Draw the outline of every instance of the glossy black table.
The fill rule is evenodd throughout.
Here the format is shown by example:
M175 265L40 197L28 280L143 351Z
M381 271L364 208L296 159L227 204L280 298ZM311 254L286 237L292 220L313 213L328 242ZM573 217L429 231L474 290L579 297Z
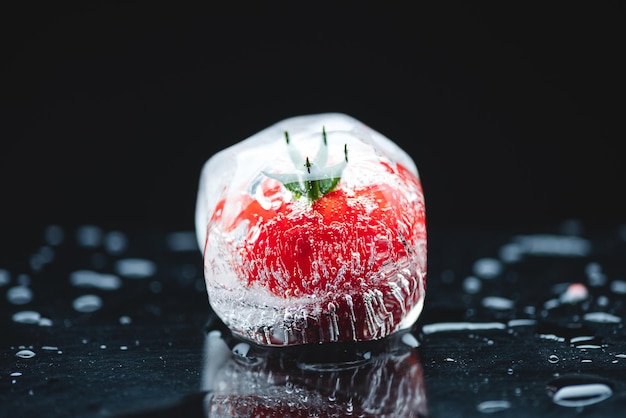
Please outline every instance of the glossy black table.
M555 225L485 229L430 228L427 300L424 311L414 328L379 342L267 350L234 338L210 310L202 276L202 262L192 231L106 229L95 224L76 227L49 225L31 235L25 246L1 253L0 265L0 417L65 417L220 416L417 416L444 417L497 416L597 417L622 416L626 403L626 334L623 324L626 306L626 229L621 225L590 226L574 220Z

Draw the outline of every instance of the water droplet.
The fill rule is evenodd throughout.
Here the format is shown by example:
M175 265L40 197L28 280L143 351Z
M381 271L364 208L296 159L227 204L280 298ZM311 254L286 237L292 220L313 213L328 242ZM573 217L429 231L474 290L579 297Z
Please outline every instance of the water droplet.
M477 405L477 410L482 413L493 413L502 411L511 408L510 402L505 400L491 400L482 402Z
M534 235L522 235L515 237L514 241L521 245L525 253L540 256L559 256L572 257L587 256L591 249L591 244L588 240L578 237L564 236L545 234L538 234Z
M150 260L138 258L127 258L116 261L115 268L118 274L127 278L141 279L153 276L156 272L156 264Z
M42 350L51 351L58 351L59 349L59 348L55 346L51 346L45 345L41 347Z
M462 286L464 291L470 294L476 294L480 292L482 288L482 282L477 278L473 276L469 276L464 279Z
M515 319L508 321L507 326L511 328L515 327L526 326L533 326L537 324L537 321L533 319Z
M561 303L575 304L579 302L583 301L587 299L589 295L587 288L584 284L580 283L573 283L568 286L565 291L561 294L559 299Z
M92 225L83 225L77 229L76 235L76 239L79 245L84 247L88 247L92 248L100 245L102 241L103 232L99 227Z
M32 358L37 354L31 350L26 349L22 349L15 354L17 358L28 359Z
M124 351L128 350L128 346L124 345L123 345L119 347L120 349L120 350Z
M513 375L514 373L514 369L512 368L508 368L507 370L507 374L509 375Z
M38 325L44 327L48 327L53 325L52 319L41 317L38 323Z
M483 307L491 309L500 310L511 310L514 306L514 301L506 298L493 296L489 296L482 299L481 303Z
M128 240L125 234L119 231L111 231L106 234L104 238L104 247L106 251L110 254L117 255L122 253L126 249L128 244Z
M553 354L548 357L548 361L553 364L559 362L559 360L560 360L558 356L554 354Z
M99 296L91 294L80 296L75 299L72 304L74 309L79 312L83 312L84 313L97 311L101 308L103 303L101 298Z
M70 273L70 282L73 286L87 288L96 288L104 290L115 290L121 288L121 280L117 275L101 273L90 270L78 270Z
M402 342L406 345L410 347L415 348L419 346L419 342L412 333L407 333L402 336Z
M166 241L167 245L170 250L175 252L194 251L198 251L199 247L196 235L194 231L181 231L171 233L167 236Z
M9 375L12 377L17 377L22 376L22 373L20 372L14 372Z
M502 246L499 251L499 256L501 260L505 263L513 263L521 261L523 257L523 251L522 246L517 243L509 243Z
M123 325L127 325L132 323L132 321L131 317L125 315L120 317L119 318L119 323Z
M17 323L32 324L38 324L41 317L40 313L35 311L29 310L17 312L12 315L12 320Z
M108 347L104 344L101 344L100 347L100 349L105 349Z
M58 246L63 242L64 238L64 232L63 228L57 225L50 225L45 228L44 233L44 238L47 243L53 246Z
M463 331L486 330L490 330L505 329L506 327L503 323L495 322L482 323L462 322L443 322L441 323L437 323L427 324L422 327L422 332L425 334L432 334L442 332Z
M479 259L474 262L473 269L474 274L479 277L485 279L493 279L502 273L502 263L498 259L485 257Z
M4 286L9 284L10 282L10 274L8 270L4 269L0 269L0 286Z
M353 402L352 398L350 398L347 403L346 406L346 413L351 415L352 414L354 409Z
M592 322L601 323L619 323L623 320L619 317L605 312L589 312L591 313L586 313L583 317L584 320Z
M613 293L622 294L626 294L626 281L622 280L615 280L611 282L610 287L610 288Z
M566 375L559 377L548 383L547 387L548 395L551 396L554 403L561 406L578 408L594 404L602 401L608 398L613 394L612 385L607 381L601 378L589 375L575 374L577 375Z
M15 286L7 289L7 300L11 303L17 305L22 305L31 302L33 298L33 294L31 289L25 286Z

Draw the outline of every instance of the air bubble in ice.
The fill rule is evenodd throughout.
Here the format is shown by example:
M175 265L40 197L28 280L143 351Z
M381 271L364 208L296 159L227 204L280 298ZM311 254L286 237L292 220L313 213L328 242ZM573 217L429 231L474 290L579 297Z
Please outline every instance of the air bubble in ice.
M101 308L103 303L101 298L98 295L88 294L77 297L72 303L73 307L76 311L85 313L97 311Z
M75 286L88 288L89 287L105 290L115 290L121 288L121 280L117 275L102 273L90 270L78 270L70 273L70 283Z
M17 358L28 359L33 358L36 354L32 350L26 349L22 349L15 354Z
M477 410L482 413L494 413L502 411L511 408L510 402L505 400L491 400L482 402L477 405Z
M485 258L481 258L475 261L473 265L473 271L475 275L481 278L486 279L492 279L496 277L501 274L502 270L502 263L498 259L486 257Z
M150 260L139 258L127 258L116 261L115 268L118 274L126 278L143 279L154 275L156 271L156 264Z
M17 305L22 305L31 302L33 298L33 294L31 289L26 286L15 286L7 289L7 300L11 303Z
M24 311L17 312L12 315L12 320L17 323L32 324L36 324L40 322L41 316L39 312L31 310L26 310Z

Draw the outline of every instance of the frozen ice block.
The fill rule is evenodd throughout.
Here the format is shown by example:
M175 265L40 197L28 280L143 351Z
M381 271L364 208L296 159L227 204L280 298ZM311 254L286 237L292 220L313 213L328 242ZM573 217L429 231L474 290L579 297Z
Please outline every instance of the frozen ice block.
M201 173L195 218L198 243L203 253L204 273L210 306L235 335L262 345L289 345L330 342L375 340L412 326L420 315L424 302L426 274L426 232L424 198L417 168L410 156L391 140L350 116L338 112L294 117L281 121L214 155L205 164Z

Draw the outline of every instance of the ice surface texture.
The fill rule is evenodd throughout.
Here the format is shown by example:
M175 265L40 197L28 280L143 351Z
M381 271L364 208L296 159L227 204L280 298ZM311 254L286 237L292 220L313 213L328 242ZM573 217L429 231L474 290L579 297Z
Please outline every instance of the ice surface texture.
M283 345L377 339L413 325L423 308L426 274L426 234L424 199L417 169L409 155L389 139L348 115L337 112L293 117L277 123L243 141L217 153L206 162L201 174L195 219L198 242L204 254L204 272L210 304L221 319L239 336L262 345Z

